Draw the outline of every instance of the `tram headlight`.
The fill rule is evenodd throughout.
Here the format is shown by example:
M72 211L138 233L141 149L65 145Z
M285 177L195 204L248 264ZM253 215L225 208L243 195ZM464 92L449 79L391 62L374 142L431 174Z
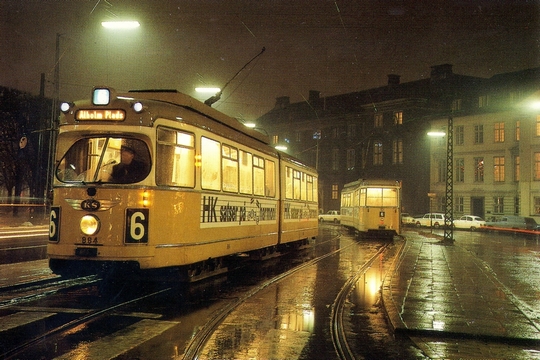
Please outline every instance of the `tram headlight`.
M68 113L72 105L71 103L67 102L62 102L60 106L60 110L64 113Z
M140 102L135 102L133 105L133 110L137 113L141 113L143 111L144 107L142 103Z
M81 230L84 234L89 236L94 235L99 231L100 227L100 221L98 217L94 215L89 214L82 216L80 223L80 228Z

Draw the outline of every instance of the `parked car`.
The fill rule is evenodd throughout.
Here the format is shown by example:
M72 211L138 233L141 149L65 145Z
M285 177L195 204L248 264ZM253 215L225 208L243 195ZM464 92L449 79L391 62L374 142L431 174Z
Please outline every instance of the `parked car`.
M444 221L445 215L442 213L428 213L423 216L419 218L415 218L415 223L417 227L421 227L421 226L438 228L442 226L444 226Z
M467 229L473 231L482 227L486 225L486 222L480 217L473 215L465 215L460 217L460 218L453 221L453 224L456 229Z
M500 220L494 221L486 222L485 226L486 228L493 227L499 228L518 229L537 230L539 226L538 225L534 218L530 217L514 216L503 216Z
M320 214L319 217L319 221L322 222L326 221L328 222L339 223L341 220L341 216L339 211L335 210L330 210L325 214Z
M402 213L401 216L401 223L404 225L413 225L416 223L416 219L408 213Z

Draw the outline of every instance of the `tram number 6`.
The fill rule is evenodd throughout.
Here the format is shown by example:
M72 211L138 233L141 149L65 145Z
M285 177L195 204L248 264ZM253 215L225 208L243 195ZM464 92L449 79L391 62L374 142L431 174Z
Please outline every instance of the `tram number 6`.
M126 233L125 235L126 243L148 243L148 225L149 209L143 208L145 209L126 209Z
M51 207L50 213L49 234L49 241L54 242L58 242L59 238L59 230L60 216L60 207Z

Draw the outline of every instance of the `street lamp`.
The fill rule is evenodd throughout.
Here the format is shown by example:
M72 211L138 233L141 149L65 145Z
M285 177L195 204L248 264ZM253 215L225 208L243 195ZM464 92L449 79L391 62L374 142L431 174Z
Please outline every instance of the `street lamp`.
M101 24L104 28L118 30L125 30L134 29L140 27L140 23L137 21L103 21Z
M428 136L440 137L445 136L447 137L446 156L446 173L445 196L445 202L444 207L445 211L444 228L444 242L452 243L454 242L453 233L453 117L449 115L447 122L447 133L436 131L428 132Z

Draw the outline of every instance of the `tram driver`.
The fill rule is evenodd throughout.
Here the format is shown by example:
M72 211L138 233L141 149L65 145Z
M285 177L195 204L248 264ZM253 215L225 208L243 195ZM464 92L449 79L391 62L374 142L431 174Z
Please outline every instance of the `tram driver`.
M132 183L141 181L148 173L147 165L143 162L136 159L137 154L134 148L127 145L121 145L121 162L113 167L111 177L112 175L112 182L121 183Z

